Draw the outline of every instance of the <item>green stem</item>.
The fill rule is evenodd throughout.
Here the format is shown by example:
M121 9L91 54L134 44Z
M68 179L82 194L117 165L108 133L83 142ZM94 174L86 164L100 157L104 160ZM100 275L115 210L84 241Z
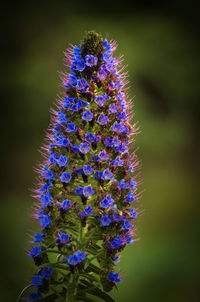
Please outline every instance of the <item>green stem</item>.
M26 286L22 291L18 297L16 301L17 302L19 302L21 298L25 291L31 287L33 286L30 284Z

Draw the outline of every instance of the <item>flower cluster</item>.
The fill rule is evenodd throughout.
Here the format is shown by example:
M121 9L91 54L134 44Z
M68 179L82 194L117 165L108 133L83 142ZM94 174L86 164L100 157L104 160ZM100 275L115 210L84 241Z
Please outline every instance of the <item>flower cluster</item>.
M119 66L122 60L114 57L113 53L116 47L114 42L110 42L94 32L89 32L87 36L79 46L71 47L66 54L66 64L70 69L70 73L63 76L64 95L57 100L57 110L52 109L52 119L47 138L47 143L43 146L44 162L39 166L38 171L40 180L34 196L37 200L33 216L40 224L41 232L37 232L33 237L33 246L27 256L32 257L37 267L37 272L32 276L31 284L36 290L26 299L37 301L57 301L62 298L65 300L67 295L75 296L79 300L79 295L83 295L86 302L90 287L97 287L100 292L102 287L97 285L97 279L102 283L103 289L107 292L112 289L115 284L121 282L121 278L115 271L115 266L120 257L120 253L127 244L132 244L135 239L135 220L137 216L138 184L136 177L139 164L132 143L137 130L136 125L130 125L131 117L131 107L127 96L126 81L126 75L120 72Z

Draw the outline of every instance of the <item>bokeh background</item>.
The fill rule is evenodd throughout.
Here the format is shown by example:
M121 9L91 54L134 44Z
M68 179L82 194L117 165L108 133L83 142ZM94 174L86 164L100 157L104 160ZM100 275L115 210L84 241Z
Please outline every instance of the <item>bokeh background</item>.
M119 45L117 54L124 54L124 63L128 64L129 78L131 85L130 94L134 96L135 120L139 121L141 132L136 141L139 157L142 161L142 176L144 183L141 189L145 189L141 203L144 213L138 222L138 234L140 241L135 243L135 247L128 247L124 252L119 267L124 279L117 292L113 292L116 301L137 302L195 302L200 300L199 283L200 255L199 232L199 154L200 144L198 139L199 113L200 106L199 97L199 43L198 35L199 13L193 0L185 2L176 0L160 4L161 0L145 4L138 1L127 2L97 1L77 1L31 1L2 4L1 11L1 119L1 156L0 251L0 301L9 302L14 301L21 290L29 281L33 267L32 261L25 256L25 248L27 248L28 232L36 227L30 218L31 209L33 202L29 188L33 186L36 175L32 168L42 159L38 150L43 142L45 130L49 123L49 110L60 91L58 71L63 71L63 52L70 42L77 43L87 30L93 29L117 41Z

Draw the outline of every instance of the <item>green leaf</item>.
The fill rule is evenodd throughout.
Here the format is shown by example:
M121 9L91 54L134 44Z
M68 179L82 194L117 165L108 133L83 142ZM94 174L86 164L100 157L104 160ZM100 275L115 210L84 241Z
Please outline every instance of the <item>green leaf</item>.
M90 294L98 297L107 302L115 302L108 294L102 291L98 288L97 287L93 289L89 289L88 292Z

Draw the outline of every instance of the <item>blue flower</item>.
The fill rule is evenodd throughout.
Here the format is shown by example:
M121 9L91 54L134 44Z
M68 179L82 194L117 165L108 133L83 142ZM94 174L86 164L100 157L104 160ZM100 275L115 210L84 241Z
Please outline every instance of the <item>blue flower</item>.
M50 193L48 191L46 194L42 196L41 201L42 207L46 207L50 205L52 200L52 197Z
M83 92L87 92L89 90L89 86L87 82L84 78L83 78L79 80L78 78L76 87L79 91Z
M74 66L74 70L77 70L81 72L85 69L85 62L83 58L79 55L76 56L76 57L72 59L73 64L72 66L72 70Z
M67 122L67 120L68 120L63 112L59 112L57 113L58 117L58 122L59 124L63 124Z
M66 166L68 162L68 161L66 156L63 156L61 155L57 162L58 162L58 165L62 167Z
M73 55L76 56L80 56L81 54L81 49L77 46L75 45L73 49Z
M104 125L108 123L109 121L108 117L103 114L100 114L97 121L100 125Z
M103 172L103 179L108 180L112 178L113 174L109 169L110 168L106 168Z
M89 152L90 148L88 144L86 143L81 143L79 147L79 151L84 154Z
M114 159L116 160L113 160L113 165L116 166L123 166L124 165L124 161L120 159L120 156L118 156Z
M110 99L110 98L105 92L105 94L97 96L96 95L94 100L97 105L101 107L103 106L106 101Z
M102 81L105 80L108 72L105 65L101 65L101 67L100 67L98 72L97 75L98 79Z
M85 211L83 211L85 216L88 216L94 213L94 210L89 206L88 206L83 210Z
M42 284L42 280L40 276L38 275L33 275L31 282L32 285L37 287L38 286Z
M49 215L45 215L41 217L40 222L41 226L44 227L49 227L51 223L51 219Z
M136 213L135 208L131 208L129 211L130 214L133 219L137 217L137 211Z
M91 133L87 133L85 136L85 140L89 143L95 142L94 141L95 135Z
M101 151L99 153L99 158L101 161L105 161L108 160L109 156L106 152L105 150Z
M100 207L103 208L107 208L111 206L112 206L112 205L114 202L114 200L112 199L110 194L108 194L104 199L100 201Z
M40 276L45 277L43 278L49 279L52 273L52 268L43 268L40 274Z
M93 154L91 160L91 161L98 162L99 161L99 157Z
M55 174L45 166L44 167L42 172L42 176L47 180L53 180L55 178Z
M83 193L83 187L79 186L74 192L79 195L82 195Z
M124 230L128 230L132 228L133 226L132 222L131 224L129 220L125 220L122 225L122 227Z
M93 118L93 113L92 112L88 110L89 111L84 111L82 114L82 119L87 121L91 121Z
M39 243L43 241L43 236L39 233L35 233L34 237L34 241L35 243ZM40 246L40 248L41 248L41 247Z
M96 171L96 174L95 172L94 177L97 179L101 179L102 175L103 175L103 173L99 171Z
M31 301L42 298L41 292L39 290L35 293L31 293L28 298L28 301Z
M112 219L114 220L112 221L118 222L124 220L125 218L122 212L121 215L117 212L114 212L113 215Z
M79 103L76 103L71 106L71 110L75 112L80 110L81 107L80 107Z
M107 137L104 141L104 146L105 144L108 148L109 147L113 146L112 139L109 137Z
M71 86L76 85L78 78L76 74L72 72L71 72L67 81L67 84L64 86L67 88Z
M127 116L125 112L123 111L122 111L118 113L117 118L121 120L123 120L127 119Z
M119 140L117 136L115 136L112 140L113 145L116 147L120 145L121 143L121 141Z
M86 197L93 195L95 192L93 191L91 186L87 186L83 188L83 195Z
M69 235L65 233L60 233L59 236L56 241L58 243L66 244L69 240Z
M120 189L128 188L127 187L127 182L126 184L124 179L123 179L119 181L118 185Z
M67 128L65 130L68 132L76 132L77 131L77 127L73 122L69 122L67 125Z
M34 246L33 248L29 253L28 257L34 257L38 256L38 253L39 255L42 251L42 250L41 246ZM40 254L39 256L41 256Z
M110 245L112 249L116 249L123 245L124 245L124 243L122 239L121 239L119 235L110 243Z
M131 192L130 191L127 195L125 200L127 201L125 202L131 202L135 201L135 198L133 193Z
M75 152L79 152L79 146L77 145L72 145L71 150L71 151Z
M118 273L111 272L108 277L111 282L114 282L121 283L121 279L119 277Z
M104 215L106 216L102 216L101 219L101 225L103 226L107 226L113 221L110 219L110 215Z
M86 65L90 67L97 65L98 58L92 55L86 55L85 58Z
M106 51L106 53L111 54L112 53L111 46L108 42L106 38L103 42L103 46Z
M85 175L90 175L93 171L93 167L92 169L91 165L84 165L83 170L83 171Z
M118 110L118 106L116 104L112 103L113 104L110 104L108 111L113 114L115 114Z
M136 189L137 187L137 182L132 179L128 181L128 187L132 189Z
M78 99L78 105L82 108L84 108L89 107L88 103L80 99Z
M61 207L65 210L68 210L71 206L71 202L69 200L65 200L61 203Z
M85 252L80 252L79 249L76 253L70 256L69 255L68 262L70 265L75 265L82 261L82 260L86 259L86 255Z
M64 183L69 183L71 179L71 174L68 172L63 172L61 176L60 177L61 181Z

